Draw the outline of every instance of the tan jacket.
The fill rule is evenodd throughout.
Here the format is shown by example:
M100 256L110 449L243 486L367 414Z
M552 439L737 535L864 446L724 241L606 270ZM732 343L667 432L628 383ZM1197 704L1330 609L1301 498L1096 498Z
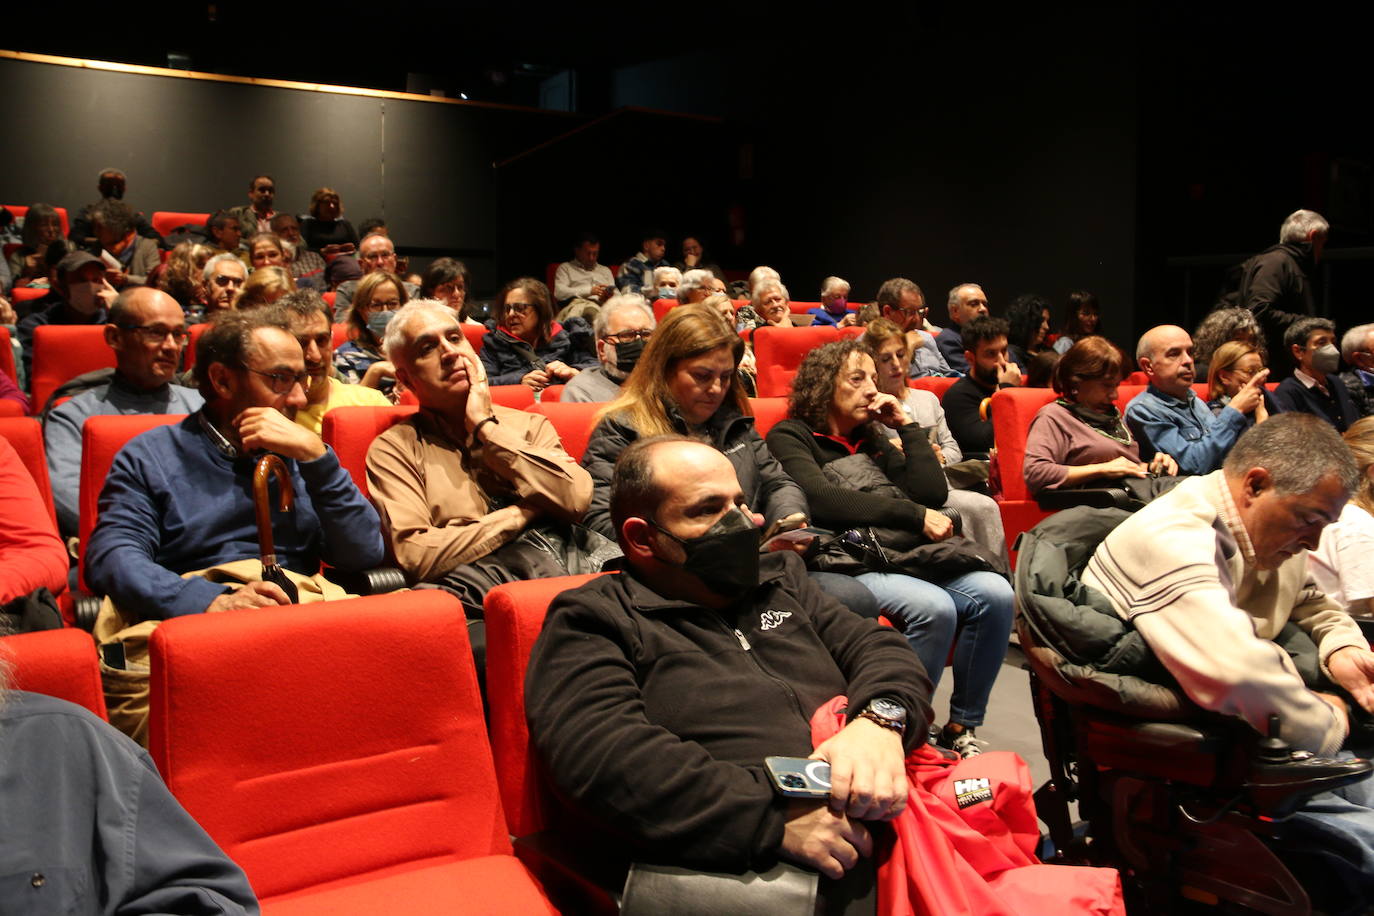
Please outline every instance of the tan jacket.
M593 480L564 449L552 424L540 415L494 405L493 412L500 422L483 427L481 443L453 443L424 410L376 438L367 455L368 484L396 562L413 581L431 581L512 541L527 526L517 504L571 522L579 520L590 504Z

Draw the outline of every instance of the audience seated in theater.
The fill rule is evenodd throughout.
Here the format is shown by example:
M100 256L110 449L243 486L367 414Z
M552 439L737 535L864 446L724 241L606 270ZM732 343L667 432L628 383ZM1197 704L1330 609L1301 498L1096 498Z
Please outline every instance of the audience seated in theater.
M1075 343L1084 337L1098 334L1100 323L1100 312L1098 298L1094 293L1082 289L1069 293L1065 317L1059 337L1055 341L1053 347L1057 353L1063 354Z
M1361 418L1342 435L1355 459L1360 475L1352 497L1341 511L1339 518L1322 531L1318 546L1309 553L1309 572L1322 592L1353 614L1365 618L1374 617L1374 418Z
M455 311L461 323L472 325L481 325L470 314L468 298L468 290L470 283L469 272L463 263L453 258L442 257L433 260L421 277L419 293L420 298L436 299L445 303Z
M593 324L599 366L581 371L567 384L559 400L569 402L602 402L614 400L621 395L623 385L639 360L656 325L652 309L641 295L622 293L611 297L600 309Z
M666 264L664 257L666 246L664 234L657 229L646 232L642 237L641 250L622 264L616 277L617 288L622 292L638 293L648 298L654 293L652 286L653 270Z
M206 293L203 274L205 266L213 254L213 250L206 245L188 241L177 245L171 252L158 279L157 287L169 295L189 314L195 310L203 310Z
M175 913L191 916L246 916L260 912L246 875L211 839L171 795L147 753L85 709L62 699L10 688L7 663L0 661L0 810L4 810L5 850L0 862L7 870L5 909L33 913L53 912L102 914ZM0 439L0 454L9 447Z
M325 414L336 408L346 406L365 406L388 407L391 403L387 397L374 387L347 383L334 378L333 349L333 335L329 309L317 292L309 289L287 293L277 304L284 311L292 332L302 349L306 372L310 375L306 407L297 410L295 421L316 435L320 434Z
M937 346L934 337L922 327L928 310L920 286L905 278L893 278L884 282L878 291L874 305L880 312L882 318L895 325L905 333L912 377L939 376L951 376L959 374L952 370ZM865 327L873 318L863 319L861 309L856 321Z
M249 182L247 196L250 203L230 208L227 212L239 221L241 237L248 239L258 234L272 232L271 221L277 214L273 207L275 199L275 183L273 177L266 175L258 175Z
M246 285L248 273L240 260L234 255L222 253L211 256L202 270L202 286L204 305L188 313L188 319L193 323L201 323L220 313L232 310L236 307Z
M348 221L342 218L343 210L339 193L332 188L322 187L313 192L308 210L310 215L300 220L301 233L307 247L318 252L326 258L341 254L352 254L357 250L359 235Z
M1267 361L1268 355L1264 348L1264 337L1254 316L1249 310L1240 308L1217 308L1204 317L1193 336L1193 357L1196 376L1205 377L1209 374L1213 353L1226 341L1239 341L1253 345L1259 352L1262 359Z
M0 436L0 569L0 606L43 587L57 594L65 588L68 568L68 555L35 482L23 460L5 437Z
M270 305L297 289L286 268L268 265L254 270L249 276L234 306L237 310L247 310Z
M1044 341L1049 332L1049 322L1046 316L1049 309L1049 302L1037 294L1022 294L1014 298L1008 307L1006 317L1008 324L1008 359L1024 372L1029 368L1032 355L1044 348Z
M693 435L725 454L745 495L745 503L764 517L766 528L804 527L811 516L803 490L787 476L756 430L737 368L744 343L705 306L680 306L670 311L656 330L620 396L601 411L582 460L596 484L585 522L586 526L609 537L614 536L610 488L615 462L629 444L641 438L670 433ZM856 612L876 616L878 610L871 594L850 577L825 573L814 573L820 587Z
M806 494L818 525L837 531L876 526L908 539L911 546L943 541L955 534L952 519L936 510L947 500L948 486L925 429L907 419L897 398L877 390L875 363L860 341L850 339L830 343L808 353L793 383L788 418L771 428L767 438L768 447ZM951 576L934 574L930 580L899 572L864 572L857 577L876 597L883 613L901 629L933 682L937 684L952 646L954 650L954 686L949 719L939 735L940 744L966 757L982 753L974 731L983 724L990 694L1007 650L1013 615L1011 586L1001 574L983 570ZM901 447L890 442L894 430Z
M990 413L983 412L983 403L999 389L1019 386L1021 382L1020 368L1007 359L1007 322L1003 319L984 316L974 318L961 328L960 338L967 347L964 354L966 364L970 367L968 374L954 383L943 396L942 403L947 422L965 458L987 460L994 444L994 431Z
M53 408L44 422L44 439L52 491L61 533L67 537L77 535L79 516L79 491L83 426L88 417L102 415L153 414L188 414L200 409L204 401L197 390L173 384L188 337L184 312L168 294L146 287L134 287L121 293L109 310L104 338L115 354L116 368L100 372L107 380Z
M1285 332L1297 319L1316 314L1316 294L1312 278L1327 241L1330 227L1326 219L1314 211L1301 209L1290 214L1281 225L1279 243L1253 256L1242 264L1238 295L1239 304L1253 313L1264 331L1268 352L1277 353L1281 346L1286 353Z
M672 265L684 273L696 269L704 269L721 282L723 287L725 276L724 272L720 266L712 261L705 251L701 242L696 236L686 236L681 243L681 259Z
M225 211L221 210L211 215L206 222L207 244L218 253L229 253L241 260L245 267L251 267L248 253L242 246L242 237L240 225L237 218Z
M831 276L822 281L820 295L821 307L808 310L814 324L843 327L853 326L855 322L855 314L848 309L848 299L851 287L848 282L839 277Z
M726 295L725 283L709 271L701 268L695 268L684 271L678 286L677 295L679 302L690 304L700 302L715 294Z
M110 168L101 170L98 176L98 189L102 202L107 200L122 201L125 195L127 184L126 175L121 170ZM71 221L68 238L83 247L96 239L92 221L92 212L99 202L85 206ZM152 226L144 214L135 210L133 218L135 230L139 236L153 240L160 248L163 244L162 237Z
M1236 400L1247 383L1265 368L1261 354L1254 344L1238 340L1232 340L1224 343L1213 352L1208 377L1208 407L1217 416ZM1247 427L1266 420L1270 415L1281 412L1271 393L1264 384L1258 387L1261 398L1246 416Z
M968 374L971 369L965 354L969 349L962 337L962 330L965 325L979 317L984 317L989 314L987 297L979 285L965 282L950 290L947 305L951 325L939 331L935 338L939 349L949 367L960 374Z
M378 270L365 277L358 288L347 317L349 339L335 351L333 358L335 367L346 382L376 389L395 402L400 392L395 392L395 373L391 362L382 355L382 343L386 327L396 313L409 299L403 284L395 274Z
M1284 351L1290 355L1295 367L1292 375L1282 380L1275 391L1275 399L1284 412L1294 411L1313 414L1329 422L1340 432L1344 432L1360 417L1349 391L1337 374L1341 355L1335 346L1335 326L1329 319L1308 317L1300 318L1289 324L1283 335Z
M1000 511L995 501L984 493L962 488L982 486L988 479L988 462L963 459L961 450L949 429L940 401L933 392L907 387L908 360L906 348L907 337L898 326L885 319L876 319L867 326L860 341L875 361L877 390L897 399L906 421L924 429L939 464L944 469L950 489L945 505L957 509L962 517L964 533L1006 561L1007 557L1005 536ZM901 448L900 436L894 438L894 444Z
M739 330L739 315L735 310L733 301L723 293L713 293L698 303L719 315L726 326L733 334ZM757 365L751 342L745 340L744 350L737 367L737 372L749 398L757 395ZM751 307L745 306L740 311L747 309L752 313Z
M1374 324L1362 324L1349 329L1341 338L1341 354L1346 364L1352 367L1347 371L1338 376L1350 395L1360 417L1374 416Z
M1183 328L1163 324L1142 334L1137 350L1138 365L1149 377L1148 387L1130 401L1126 409L1126 420L1139 445L1141 460L1151 463L1157 451L1168 453L1177 463L1180 473L1190 475L1206 474L1220 468L1224 458L1239 437L1250 425L1248 417L1262 401L1262 387L1269 374L1263 369L1245 384L1228 406L1215 415L1191 387L1196 379L1191 353L1192 340Z
M558 265L554 278L554 297L560 309L573 304L575 300L584 300L594 306L600 306L616 289L615 279L608 267L599 264L600 241L594 234L582 233L576 239L573 246L573 259Z
M106 279L118 290L144 285L149 273L161 263L160 250L157 241L137 235L133 209L120 200L105 200L94 206L91 212L92 226L107 263ZM110 266L109 260L115 261L119 266Z
M398 274L396 257L394 244L388 236L375 233L364 238L359 247L358 260L365 276L376 271L383 271L394 275ZM345 320L351 306L352 300L361 279L342 282L336 289L334 320L340 322ZM420 293L417 285L402 281L408 299L413 299Z
M284 246L281 238L270 232L256 234L251 237L247 244L252 269L256 271L261 268L270 266L283 268L287 268L287 260Z
M537 392L550 385L569 382L581 370L598 366L590 324L575 316L560 327L554 323L550 293L542 282L527 276L508 282L497 295L492 307L493 317L490 330L483 340L480 356L492 385L524 384Z
M765 279L754 286L751 295L751 305L765 326L787 328L809 323L809 318L799 322L791 313L789 306L790 297L787 289L780 281Z
M926 740L932 690L916 659L896 632L850 612L810 582L798 557L788 552L758 553L760 520L726 457L696 440L667 435L632 443L614 469L611 522L626 559L622 575L600 577L555 599L531 658L525 696L532 748L550 777L580 813L578 842L612 857L736 872L768 868L781 857L837 878L873 852L863 821L893 817L906 804L905 752ZM834 773L851 773L855 792L823 803L784 799L773 791L762 761L770 755L812 756L829 761ZM839 735L813 748L809 716L836 695L847 695L852 718Z
M380 434L366 456L369 489L381 513L393 556L412 583L431 583L458 595L471 622L482 619L483 596L490 587L518 579L568 574L561 562L520 537L534 528L571 544L571 528L588 506L592 487L590 476L566 453L552 424L541 415L492 404L487 375L451 310L435 300L416 300L401 308L386 328L385 349L400 382L416 396L422 408L414 416Z
M36 309L17 324L17 335L23 347L22 361L24 377L30 377L34 332L37 327L45 325L85 325L104 324L107 319L107 310L118 294L106 279L105 266L101 259L83 251L75 251L65 256L56 266L54 286L47 295L36 301Z
M677 299L678 286L681 281L681 271L677 268L670 265L663 265L656 268L653 273L653 279L652 290L658 299Z
M308 248L301 235L300 223L294 215L286 213L278 213L271 221L271 232L280 239L286 255L286 265L299 288L309 286L318 290L327 290L325 275L326 262L320 254Z
M20 247L9 255L8 261L12 287L45 286L49 278L48 264L44 259L48 246L62 238L60 218L53 206L45 203L34 203L29 206L23 221Z
M1140 460L1140 450L1115 403L1123 366L1119 352L1109 341L1095 335L1081 339L1060 358L1052 385L1059 398L1040 408L1032 422L1026 440L1023 469L1025 482L1032 497L1046 490L1120 485L1123 478L1146 478L1152 475L1176 476L1180 468L1169 455L1157 451L1148 465Z

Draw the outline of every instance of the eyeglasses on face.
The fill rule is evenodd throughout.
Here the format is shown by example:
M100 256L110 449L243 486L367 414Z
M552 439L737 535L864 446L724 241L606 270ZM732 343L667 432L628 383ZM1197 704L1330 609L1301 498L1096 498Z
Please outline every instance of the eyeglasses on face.
M214 284L222 288L233 286L243 286L247 279L226 274L218 274L213 279Z
M929 310L929 306L922 306L914 308L898 308L898 311L906 315L912 316L915 315L923 315L927 314Z
M526 303L509 303L504 306L504 312L520 317L523 317L534 312L536 306Z
M369 304L369 308L375 311L393 311L399 308L402 304L399 298L385 299L387 300L374 299Z
M653 329L636 329L624 331L616 334L609 334L604 338L614 344L623 344L630 343L636 340L647 340L653 333Z
M279 395L288 393L294 386L299 385L303 388L307 388L310 380L309 372L294 373L281 371L269 372L249 368L246 370L267 380L272 392Z
M175 328L170 328L160 325L145 326L133 325L116 325L121 330L136 334L142 342L149 345L162 343L170 335L177 346L185 343L189 337L189 332L185 327Z

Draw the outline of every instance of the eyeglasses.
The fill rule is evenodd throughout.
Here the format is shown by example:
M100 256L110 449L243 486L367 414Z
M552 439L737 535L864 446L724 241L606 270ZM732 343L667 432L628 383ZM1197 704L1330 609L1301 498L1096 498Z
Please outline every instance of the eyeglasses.
M610 334L603 338L614 344L625 344L630 343L636 340L647 340L653 333L653 329L638 329L625 331L615 334Z
M534 305L526 303L509 303L503 307L506 313L521 317L532 313L535 309Z
M309 387L310 377L308 372L303 371L299 373L283 372L267 372L249 368L246 370L266 379L272 392L279 395L288 393L294 386L299 385L304 389Z
M906 315L922 315L927 314L929 310L928 305L915 308L899 308L896 310Z
M237 286L241 286L246 282L246 278L221 274L215 276L213 279L214 284L220 287Z
M162 343L170 335L175 343L179 345L184 344L189 337L189 331L185 328L169 328L158 325L149 326L127 325L115 325L121 330L135 333L140 338L142 342L149 345Z

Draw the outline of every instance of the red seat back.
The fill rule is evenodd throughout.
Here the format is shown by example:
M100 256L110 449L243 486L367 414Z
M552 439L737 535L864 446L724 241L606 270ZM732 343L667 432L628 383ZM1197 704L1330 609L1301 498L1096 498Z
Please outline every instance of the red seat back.
M539 401L544 402L555 403L561 401L561 396L563 391L566 386L563 384L549 385L541 391L539 395Z
M663 319L671 309L681 304L677 299L660 299L653 300L652 305L653 313L656 321L662 321Z
M1051 389L1021 388L999 389L991 399L991 411L1003 497L1007 500L1027 500L1031 498L1022 473L1027 435L1031 423L1039 409L1057 397Z
M17 385L18 379L11 337L7 327L0 326L0 372L5 372Z
M70 232L67 211L64 207L54 207L55 212L59 218L62 236L63 238L67 238ZM29 208L27 205L4 205L5 209L9 210L16 220L23 219Z
M198 323L187 328L189 334L187 344L183 352L182 362L183 368L189 370L194 366L196 346L200 337L210 326L209 322Z
M349 406L334 409L325 414L322 424L322 439L334 449L342 467L349 473L357 487L365 496L369 495L366 470L366 455L374 439L392 426L417 412L418 408L413 406L376 407L370 406Z
M51 291L47 288L39 287L16 287L11 290L10 298L15 305L43 298Z
M20 457L34 481L56 529L56 516L46 458L42 429L38 420L31 417L0 417L0 436L6 439Z
M11 686L15 689L53 696L82 706L103 719L108 718L94 642L89 634L77 629L65 628L8 636L0 639L0 659L8 663Z
M267 899L361 876L512 852L502 811L463 612L456 597L435 589L298 606L176 617L161 624L151 639L149 750L166 784L190 814L246 873L259 898Z
M6 399L0 399L0 418L14 418L26 416L26 412L24 406L19 402L8 398Z
M334 323L331 325L332 333L332 347L336 349L348 340L352 325L348 323Z
M331 311L334 307L337 294L335 291L332 290L322 293L322 299L330 307Z
M176 229L185 225L205 226L211 214L205 213L162 211L151 213L150 222L155 231L164 237L170 234Z
M484 326L465 323L461 325L465 336L470 344L476 352L480 353L487 330Z
M958 377L927 376L908 380L908 384L911 388L929 391L935 394L938 399L943 399L944 395L954 383L958 381Z
M814 308L821 308L822 304L818 301L809 302L803 301L789 300L789 309L792 314L805 314Z
M87 589L84 577L85 547L98 520L98 506L100 493L117 454L129 440L149 430L181 421L185 415L161 415L135 414L98 416L88 417L83 426L81 464L79 483L79 541L82 546L79 567L81 588Z
M518 837L534 833L543 827L547 811L547 792L530 751L524 699L524 682L532 647L540 634L550 602L560 593L591 580L594 574L513 582L490 590L483 602L487 633L486 681L490 716L490 733L502 802L512 834Z
M1142 387L1148 384L1149 378L1145 372L1140 370L1130 371L1123 381L1123 384Z
M765 326L758 329L752 338L758 370L757 393L759 397L775 397L786 396L790 393L791 381L804 357L812 350L825 344L840 339L839 329L829 326L818 326L779 328Z
M499 405L519 410L527 409L536 403L533 389L528 386L519 383L511 385L490 386L490 391L493 404Z
M594 425L594 417L606 404L598 402L583 403L575 402L552 402L542 401L527 408L532 412L540 414L548 418L559 435L564 450L576 460L580 462L588 444Z
M50 395L62 384L78 375L98 369L113 368L116 364L114 352L104 341L104 324L96 325L41 325L35 328L32 358L31 401L35 412L42 409Z
M749 399L755 420L755 428L760 436L766 436L769 430L778 422L786 418L790 399L783 397L772 398L753 398Z

